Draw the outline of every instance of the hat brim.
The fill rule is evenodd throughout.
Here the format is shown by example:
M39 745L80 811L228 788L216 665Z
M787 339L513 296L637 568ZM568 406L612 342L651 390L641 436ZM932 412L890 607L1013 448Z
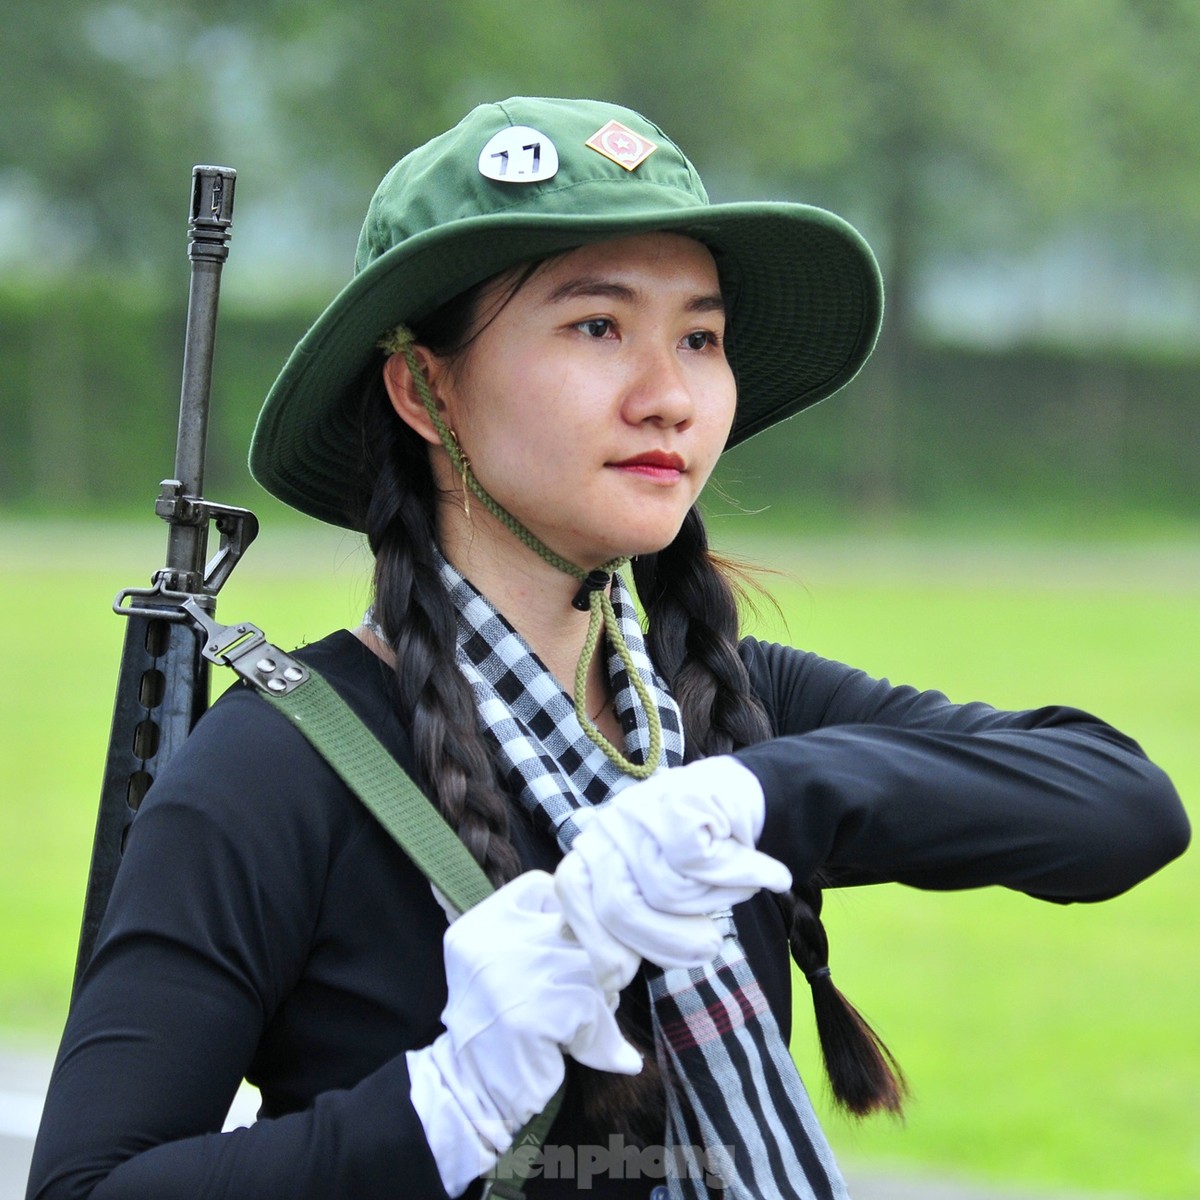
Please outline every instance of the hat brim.
M850 225L823 209L779 202L755 202L588 217L526 213L491 214L448 223L417 235L379 257L353 278L302 338L267 396L253 436L250 457L251 474L273 495L303 512L334 525L361 527L362 373L380 356L377 340L398 322L417 320L466 289L510 267L586 243L649 231L677 232L702 241L713 252L727 306L727 342L738 385L738 406L727 448L824 399L848 383L869 356L880 327L883 293L878 267L867 244Z

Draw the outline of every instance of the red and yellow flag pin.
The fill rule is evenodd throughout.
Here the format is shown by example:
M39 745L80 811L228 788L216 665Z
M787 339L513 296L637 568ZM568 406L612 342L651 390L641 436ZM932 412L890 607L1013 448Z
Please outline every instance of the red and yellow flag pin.
M628 171L633 171L658 148L657 144L641 136L616 120L611 120L584 143Z

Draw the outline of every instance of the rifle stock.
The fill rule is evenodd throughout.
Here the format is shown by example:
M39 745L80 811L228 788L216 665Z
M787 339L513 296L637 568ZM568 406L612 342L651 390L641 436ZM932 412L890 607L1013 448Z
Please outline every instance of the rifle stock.
M246 510L211 503L202 497L213 357L221 271L228 254L236 172L226 167L198 166L193 169L187 252L191 266L174 478L162 481L154 510L169 526L165 565L153 575L150 587L125 589L114 600L114 610L127 619L75 969L73 994L90 959L119 865L126 829L151 783L179 749L208 705L209 663L203 652L208 638L185 605L191 602L212 617L217 592L258 532L257 520ZM222 535L219 552L206 564L210 521Z

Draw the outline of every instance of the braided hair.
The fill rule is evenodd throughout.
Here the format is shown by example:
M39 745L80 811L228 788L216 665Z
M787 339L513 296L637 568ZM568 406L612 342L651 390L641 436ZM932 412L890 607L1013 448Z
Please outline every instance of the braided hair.
M700 510L693 506L673 542L657 554L638 556L633 565L634 580L648 618L647 646L653 660L680 707L683 716L686 760L722 754L771 738L773 730L738 652L737 594L729 568L710 551ZM889 1049L833 983L828 964L828 939L820 918L822 895L818 877L798 884L777 899L795 961L810 984L822 1053L835 1102L860 1117L882 1108L899 1114L907 1084Z
M509 799L502 789L490 745L479 731L472 693L455 660L455 621L435 564L437 492L426 443L395 416L377 363L364 381L362 519L375 560L374 613L393 654L400 716L410 728L418 781L496 886L501 886L523 869L509 835ZM726 566L710 551L700 511L693 506L670 546L634 560L633 581L648 618L647 650L681 708L688 760L730 752L773 736L770 722L738 653L738 599ZM832 983L828 967L828 941L820 919L821 891L815 878L777 899L793 956L812 987L819 1039L835 1102L860 1117L881 1108L899 1113L906 1085L891 1053ZM650 1053L641 1076L626 1077L570 1066L585 1081L583 1107L588 1120L648 1141L662 1116L662 1085ZM460 354L479 332L478 300L484 284L456 298L422 321L411 323L418 341L439 356ZM540 268L540 262L514 271L493 314ZM619 1010L618 1018L631 1041L645 1041Z

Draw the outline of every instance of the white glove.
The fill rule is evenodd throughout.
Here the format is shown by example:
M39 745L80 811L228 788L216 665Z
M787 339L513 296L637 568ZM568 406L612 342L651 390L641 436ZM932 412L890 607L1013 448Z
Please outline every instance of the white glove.
M600 989L588 954L564 929L564 916L555 896L552 878L544 872L529 872L518 877L463 915L449 927L443 940L449 997L442 1018L446 1030L430 1046L408 1053L412 1101L419 1115L448 1193L456 1196L500 1157L520 1128L547 1104L565 1078L564 1052L596 1069L636 1075L643 1068L640 1054L621 1036L613 1015L617 997Z
M710 962L720 949L721 933L708 914L724 910L765 888L779 893L791 887L791 874L783 864L754 848L765 817L764 795L754 774L731 756L717 756L663 772L625 789L604 807L576 814L583 828L555 873L555 887L569 927L593 956L597 977L607 982L620 977L622 956L630 950L662 967L694 967Z

